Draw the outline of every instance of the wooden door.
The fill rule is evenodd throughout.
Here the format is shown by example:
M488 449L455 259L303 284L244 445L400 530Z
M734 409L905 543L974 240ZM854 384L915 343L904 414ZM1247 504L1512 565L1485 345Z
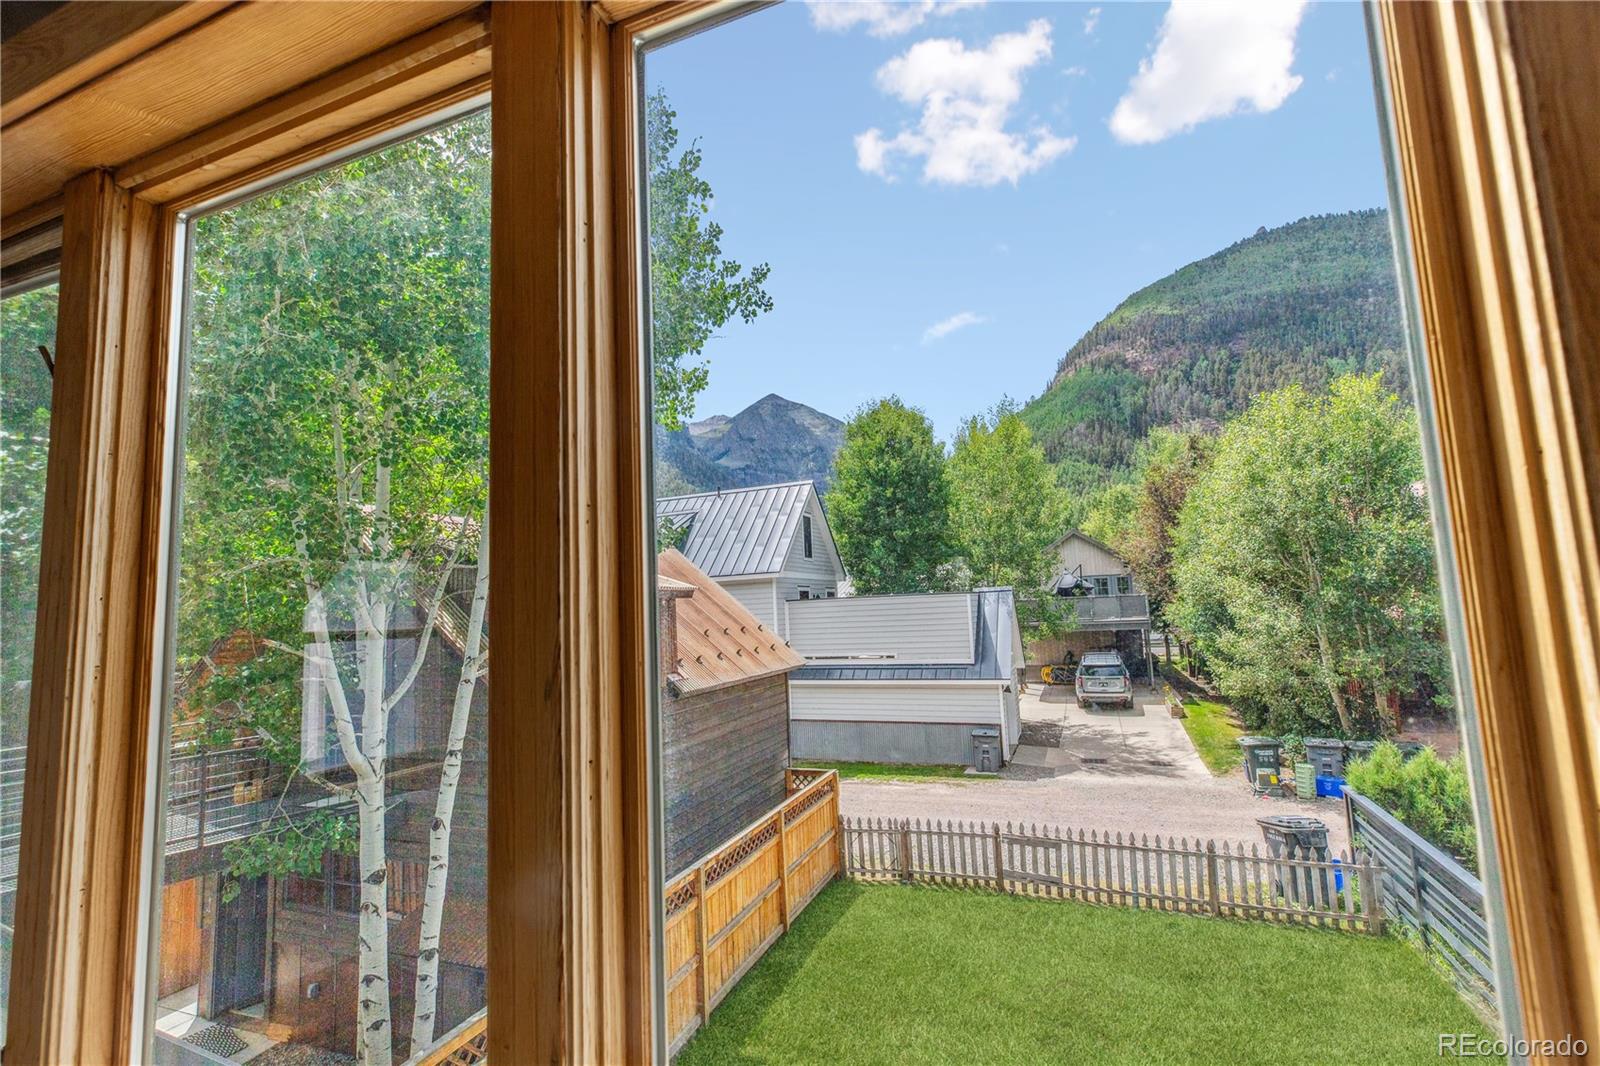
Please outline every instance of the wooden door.
M231 900L223 901L219 899L213 949L211 1012L215 1014L256 1004L264 1000L267 926L269 896L267 878L263 876L239 880L239 893Z

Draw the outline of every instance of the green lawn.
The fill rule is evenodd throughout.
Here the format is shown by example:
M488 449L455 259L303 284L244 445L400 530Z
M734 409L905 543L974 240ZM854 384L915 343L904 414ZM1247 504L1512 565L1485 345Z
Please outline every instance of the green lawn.
M1244 732L1234 721L1228 708L1221 704L1208 701L1184 701L1185 716L1182 722L1202 759L1213 774L1220 776L1228 774L1238 769L1242 762L1242 751L1236 741Z
M896 764L861 762L809 762L805 768L837 770L840 779L913 780L935 778L965 778L965 765L923 764Z
M965 1065L978 1063L1199 1064L1437 1064L1437 1033L1487 1033L1475 1014L1413 948L1395 939L1000 896L978 891L836 882L825 890L732 992L677 1059L679 1066L888 1063Z

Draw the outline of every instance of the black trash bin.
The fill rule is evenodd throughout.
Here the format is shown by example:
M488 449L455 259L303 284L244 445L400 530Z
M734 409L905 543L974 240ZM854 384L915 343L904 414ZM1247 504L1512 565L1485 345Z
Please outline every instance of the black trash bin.
M1315 776L1343 777L1345 761L1345 742L1332 738L1316 738L1308 737L1304 740L1308 761L1312 764Z
M1279 785L1280 763L1283 744L1278 738L1259 736L1242 736L1237 740L1244 752L1244 773L1253 788L1258 788L1258 771L1266 771L1271 775L1269 785L1275 788Z
M1325 862L1329 860L1328 826L1319 819L1306 816L1278 815L1258 818L1271 858ZM1314 871L1310 869L1292 867L1285 864L1280 867L1275 883L1276 891L1293 902L1327 906L1332 902L1327 870Z
M1376 741L1345 741L1346 757L1347 762L1353 762L1370 758L1379 742Z

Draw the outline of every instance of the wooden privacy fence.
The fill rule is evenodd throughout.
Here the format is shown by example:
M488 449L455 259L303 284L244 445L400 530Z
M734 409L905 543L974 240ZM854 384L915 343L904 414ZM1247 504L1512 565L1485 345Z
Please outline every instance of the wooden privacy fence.
M1483 883L1449 855L1432 845L1373 801L1347 788L1344 793L1350 841L1369 852L1385 868L1385 902L1391 917L1416 932L1424 948L1433 952L1449 966L1460 988L1497 1012L1498 1008Z
M1246 918L1378 933L1383 927L1382 871L1364 855L1341 854L1337 861L1290 849L1278 858L1261 854L1261 846L1155 838L1046 827L934 821L853 818L843 820L845 874L864 880L924 882L989 887L1002 892L1183 913Z
M673 1054L705 1022L710 1013L827 883L840 873L838 785L836 772L791 770L787 774L790 798L666 885L665 915L667 1014L669 1040Z

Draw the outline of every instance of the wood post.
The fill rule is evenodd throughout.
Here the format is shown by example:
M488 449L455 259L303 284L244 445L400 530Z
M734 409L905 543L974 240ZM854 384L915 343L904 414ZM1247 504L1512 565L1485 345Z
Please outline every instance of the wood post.
M699 963L698 968L701 1025L705 1024L709 1017L710 1009L708 932L708 905L704 863L696 867L697 914Z
M140 884L149 876L140 856L146 825L147 742L157 633L158 532L166 501L162 500L168 280L164 274L174 227L149 203L132 196L103 171L93 170L65 185L51 430L43 513L27 757L15 904L15 982L7 1012L7 1063L126 1062L139 1055L127 1043L143 1005L132 1000L139 970Z
M910 883L912 879L910 837L910 819L903 819L900 827L899 844L901 880L906 883Z
M1206 846L1206 887L1211 915L1221 917L1221 904L1218 886L1218 871L1216 847L1214 840L1208 840Z
M1001 829L998 823L993 825L995 881L997 891L1003 893L1007 891L1004 875L1003 856L1003 843Z
M1371 862L1370 855L1364 855L1361 866L1360 888L1367 920L1367 931L1374 935L1381 935L1384 930L1384 911L1382 895L1381 870Z
M1431 938L1428 927L1422 880L1419 869L1415 847L1408 845L1408 853L1414 905L1416 909L1417 929L1424 948L1431 947Z
M838 803L837 785L833 799L835 814L838 856L838 864L837 877L842 878L848 876L848 838L846 822Z
M781 919L785 934L790 929L791 905L789 883L789 861L787 845L786 810L787 805L780 807L776 815L778 848L780 865L779 876L779 894Z

